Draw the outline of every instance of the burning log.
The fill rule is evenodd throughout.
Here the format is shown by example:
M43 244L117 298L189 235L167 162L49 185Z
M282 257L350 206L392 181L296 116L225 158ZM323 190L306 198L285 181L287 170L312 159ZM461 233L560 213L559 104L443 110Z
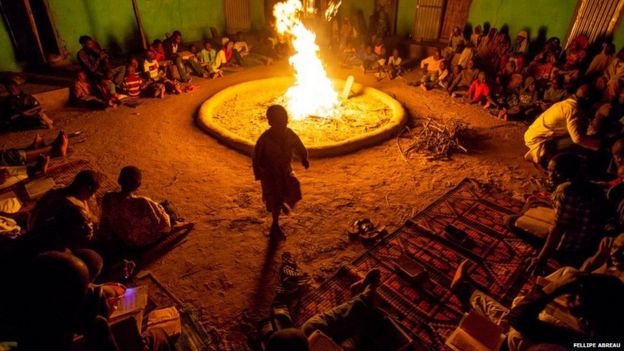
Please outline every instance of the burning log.
M354 77L353 75L349 75L346 81L345 85L341 94L341 98L342 100L346 100L349 98L352 88L354 81Z
M397 144L403 158L407 161L412 153L415 152L424 154L427 160L450 160L453 153L457 151L468 152L467 148L462 145L460 141L462 137L467 131L467 125L463 122L458 120L440 121L429 118L421 121L412 129L407 128L397 137ZM402 148L400 140L402 138L412 140L411 144L405 149Z

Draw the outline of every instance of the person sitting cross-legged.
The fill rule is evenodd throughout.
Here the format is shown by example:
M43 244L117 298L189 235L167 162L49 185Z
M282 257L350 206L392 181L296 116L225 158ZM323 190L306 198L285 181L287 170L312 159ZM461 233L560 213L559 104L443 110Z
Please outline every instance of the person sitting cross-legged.
M46 113L38 100L34 96L23 91L17 83L11 80L5 84L6 90L9 92L7 118L0 119L0 127L4 125L12 128L21 129L52 128L54 123Z
M100 228L102 233L111 237L115 242L120 244L123 250L139 251L156 243L166 236L171 233L172 227L170 216L160 204L147 197L135 195L141 185L142 173L137 167L127 166L121 170L118 180L121 190L117 192L109 192L104 195L102 202L101 227Z
M72 183L65 187L48 191L37 203L31 213L28 223L29 232L23 236L31 240L36 249L41 252L47 250L57 250L89 248L92 244L97 223L97 217L91 209L89 202L94 196L100 186L101 176L92 170L83 170L76 175Z
M538 255L533 259L529 268L530 272L539 271L551 257L563 264L575 267L579 267L585 259L595 252L611 212L605 194L599 186L588 181L582 172L582 162L578 156L570 153L556 155L548 165L549 176L554 184L558 184L552 196L554 211L553 222L547 234L545 242Z

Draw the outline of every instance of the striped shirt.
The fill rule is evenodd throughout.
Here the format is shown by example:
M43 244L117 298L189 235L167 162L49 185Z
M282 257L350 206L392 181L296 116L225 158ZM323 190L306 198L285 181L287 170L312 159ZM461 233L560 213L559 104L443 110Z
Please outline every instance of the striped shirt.
M126 77L124 79L122 86L124 90L128 95L132 97L136 97L140 95L142 86L144 82L142 78L138 74L134 74L134 75Z

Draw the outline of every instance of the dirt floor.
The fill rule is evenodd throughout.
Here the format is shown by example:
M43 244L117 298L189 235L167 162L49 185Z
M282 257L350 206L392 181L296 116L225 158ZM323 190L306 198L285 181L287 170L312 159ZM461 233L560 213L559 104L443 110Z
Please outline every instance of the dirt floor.
M270 220L262 204L259 184L254 181L249 158L223 146L197 128L194 123L194 115L202 102L220 89L240 82L288 73L287 63L282 62L272 66L250 68L216 80L195 79L196 91L180 96L169 96L162 100L146 100L136 108L123 107L105 112L88 112L68 109L51 113L58 127L68 132L82 131L87 141L72 145L71 157L86 158L109 177L115 179L120 168L131 163L144 170L144 185L141 192L158 200L169 199L186 219L196 223L195 229L186 241L149 267L174 293L197 308L205 325L236 331L244 314L261 317L274 297L278 267L283 250L292 252L303 268L320 282L367 249L361 243L348 241L345 231L355 219L366 217L392 230L467 176L497 184L519 196L530 189L530 179L539 173L522 158L524 148L522 135L527 125L497 120L477 107L456 103L441 92L426 92L406 85L416 73L408 74L405 79L376 81L372 73L364 76L360 70L330 69L330 76L343 79L353 73L357 81L385 91L402 103L412 118L431 117L443 119L457 118L469 123L473 136L465 142L471 153L457 155L450 161L428 161L416 155L407 162L398 151L396 139L391 139L380 145L346 156L312 161L310 169L306 171L297 164L295 168L303 187L304 199L293 213L282 222L288 239L270 248L267 235ZM2 135L0 143L1 148L28 145L35 132L21 132ZM59 130L48 130L41 134L51 140Z

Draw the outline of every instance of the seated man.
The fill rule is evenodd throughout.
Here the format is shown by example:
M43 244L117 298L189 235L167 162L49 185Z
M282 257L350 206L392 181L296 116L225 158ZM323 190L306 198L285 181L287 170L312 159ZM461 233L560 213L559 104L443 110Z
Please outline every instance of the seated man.
M579 267L584 260L594 252L601 238L600 234L604 232L604 227L611 212L604 193L599 186L589 182L583 175L581 162L579 157L573 154L559 154L552 159L548 166L549 177L554 184L558 184L552 196L554 211L554 220L547 235L546 240L540 252L532 261L529 271L540 269L551 256L563 264L575 267Z
M587 136L584 127L584 118L582 114L584 109L589 104L589 85L583 85L576 91L575 95L563 101L556 103L539 116L528 129L524 136L525 143L529 150L525 155L525 159L543 167L547 162L549 158L562 151L578 149L594 150L598 150L600 143L599 139Z
M63 188L54 189L45 194L36 204L30 215L28 226L30 234L43 249L60 250L67 248L72 250L89 246L94 235L97 218L91 211L88 201L93 197L100 186L100 177L96 172L89 170L83 170L77 174L71 184Z
M8 101L9 109L6 121L0 121L0 125L5 124L9 127L21 129L46 128L53 128L53 122L46 114L38 100L33 96L24 92L15 81L10 81L4 85L9 93Z
M82 69L86 72L89 79L96 83L105 78L106 78L107 72L111 71L113 76L112 80L117 85L121 84L122 81L125 74L125 67L123 66L112 68L110 66L108 54L102 49L97 42L87 35L84 35L80 37L79 41L82 47L77 56L78 61Z
M186 83L190 82L190 77L188 77L187 66L191 69L192 72L201 77L207 77L208 73L200 66L198 62L191 60L185 61L181 54L183 50L182 45L182 37L181 32L176 30L172 35L163 42L166 60L171 61L177 68L181 82Z
M133 250L143 249L157 242L170 233L172 228L170 217L161 205L146 197L135 195L141 184L142 175L140 170L133 166L127 166L122 169L118 178L118 182L122 190L118 192L110 192L104 195L102 203L101 230L107 235L120 242L126 249Z

